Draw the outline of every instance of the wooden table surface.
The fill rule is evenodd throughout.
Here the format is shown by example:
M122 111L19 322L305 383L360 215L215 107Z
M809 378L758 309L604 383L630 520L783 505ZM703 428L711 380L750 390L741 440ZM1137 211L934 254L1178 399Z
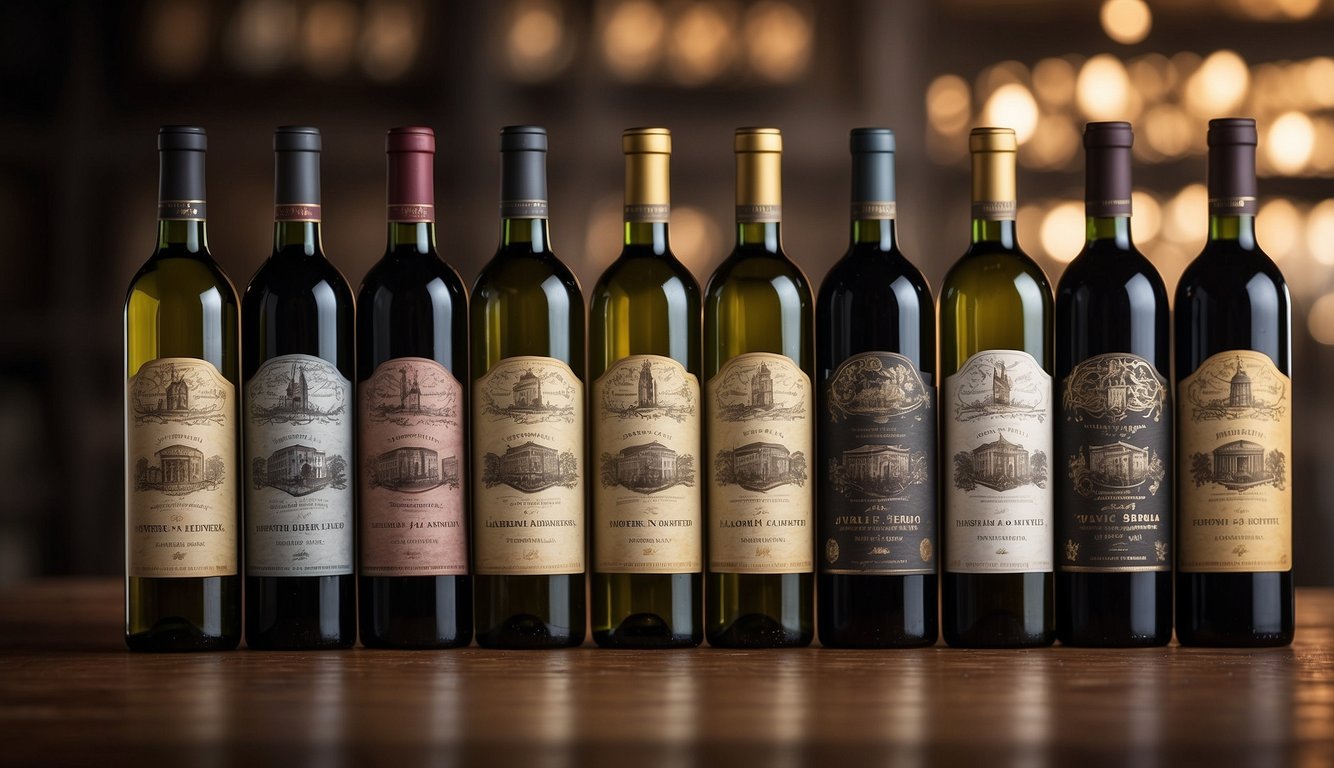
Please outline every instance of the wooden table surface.
M937 648L903 651L782 650L603 651L592 647L549 652L431 651L234 652L185 655L130 654L121 641L121 588L118 581L44 581L0 591L0 763L15 765L102 765L151 760L178 765L520 765L538 768L659 765L847 766L873 763L1047 766L1334 765L1334 590L1299 591L1297 641L1291 648L1252 650L1203 649L972 651Z

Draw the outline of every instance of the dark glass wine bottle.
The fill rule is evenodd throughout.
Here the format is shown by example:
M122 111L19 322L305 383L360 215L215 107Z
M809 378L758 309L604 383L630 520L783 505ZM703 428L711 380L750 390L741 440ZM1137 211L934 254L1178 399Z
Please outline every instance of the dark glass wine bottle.
M501 130L501 242L497 253L477 277L471 306L472 376L473 533L476 639L481 646L496 648L548 648L580 645L586 634L584 419L585 312L581 290L572 272L550 251L545 160L548 142L544 128L512 125Z
M246 485L246 645L259 649L318 649L350 647L356 640L356 607L353 477L355 467L352 383L355 377L354 302L348 283L322 252L319 162L322 139L317 128L280 127L273 138L276 160L274 250L249 283L242 302Z
M390 129L387 136L388 226L386 254L368 273L358 293L358 463L357 512L359 539L360 637L364 646L386 648L440 648L468 645L472 634L472 588L468 570L466 424L468 319L466 290L457 272L441 260L436 249L433 168L436 136L427 126Z
M895 232L894 134L886 128L863 128L852 131L852 234L849 249L824 278L816 305L817 372L819 377L818 434L820 462L818 616L819 642L828 647L907 647L933 644L937 638L937 512L934 303L925 277L901 254Z
M808 645L813 638L813 467L809 466L813 447L813 366L812 299L809 284L799 268L784 254L781 243L781 134L773 128L740 128L735 134L737 242L733 251L711 277L704 298L704 356L706 435L706 505L708 568L705 583L706 634L710 645L725 647L776 647Z
M625 130L622 143L626 161L623 251L594 286L590 306L591 437L595 462L592 597L593 637L600 646L630 648L691 647L703 641L701 484L698 479L701 442L700 375L700 286L672 253L668 241L670 132L662 127Z
M1131 124L1124 122L1094 122L1085 127L1087 240L1083 250L1066 268L1056 291L1056 377L1059 389L1056 429L1057 466L1070 468L1056 475L1057 637L1065 645L1122 647L1164 645L1171 640L1172 496L1173 461L1169 388L1169 308L1164 283L1150 262L1135 248L1131 235Z
M1015 234L1015 164L1017 144L1013 129L976 127L969 136L973 170L972 246L947 274L940 297L941 451L943 470L941 524L945 532L942 571L942 635L948 644L960 647L1021 647L1049 645L1054 639L1053 534L1051 473L1061 466L1052 462L1052 293L1043 271L1018 247Z
M159 132L160 169L158 242L154 254L132 279L125 304L126 426L126 644L137 652L235 649L241 637L239 407L238 299L234 287L209 254L206 234L205 131L195 126L165 126Z
M1255 150L1258 137L1253 119L1228 118L1209 121L1208 143L1209 239L1201 254L1185 270L1177 286L1175 305L1178 452L1176 626L1179 643L1198 646L1273 646L1289 644L1293 638L1294 599L1292 577L1291 307L1288 286L1279 270L1257 245L1254 226L1256 207Z

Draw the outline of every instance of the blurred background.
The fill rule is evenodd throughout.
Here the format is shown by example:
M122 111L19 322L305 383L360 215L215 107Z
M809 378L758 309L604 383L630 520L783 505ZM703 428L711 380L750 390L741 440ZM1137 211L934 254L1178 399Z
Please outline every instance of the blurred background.
M1207 235L1204 127L1211 116L1252 115L1259 120L1260 242L1286 273L1294 292L1296 573L1301 584L1334 584L1334 558L1325 557L1332 526L1323 501L1334 493L1334 443L1321 434L1334 423L1334 401L1320 391L1334 371L1334 0L938 0L934 2L775 0L143 0L136 2L5 0L0 9L0 457L0 583L42 574L116 574L122 569L122 306L126 285L155 244L156 130L161 123L198 123L209 129L210 241L214 255L241 289L271 249L272 127L312 123L323 129L325 251L355 286L384 248L384 130L392 125L430 124L439 136L437 171L440 252L471 283L497 243L498 127L524 121L548 127L553 243L588 289L620 250L621 129L660 124L674 130L672 239L675 251L703 283L732 245L733 127L770 124L785 131L785 247L817 285L847 239L848 129L885 124L898 133L899 222L903 247L936 286L968 240L967 130L977 124L1012 125L1020 137L1020 241L1055 280L1083 243L1081 124L1087 120L1128 119L1136 123L1134 235L1172 287Z

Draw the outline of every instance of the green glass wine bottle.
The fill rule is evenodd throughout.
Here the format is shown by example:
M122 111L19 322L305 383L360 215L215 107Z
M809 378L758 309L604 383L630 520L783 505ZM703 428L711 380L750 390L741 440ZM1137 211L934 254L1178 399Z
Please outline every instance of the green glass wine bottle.
M964 647L1017 647L1049 645L1054 639L1052 432L1052 291L1042 270L1019 248L1015 236L1017 140L1009 128L979 128L972 130L972 245L945 277L940 300L941 454L944 471L941 526L945 534L942 568L942 634L949 645Z
M496 648L547 648L581 645L585 636L584 341L584 308L581 290L572 272L550 251L545 163L548 135L539 127L513 126L502 129L501 245L476 280L471 308L472 376L473 523L475 631L479 645Z
M594 286L590 306L591 453L597 465L593 487L593 638L605 647L690 647L702 642L702 546L701 487L697 477L701 443L700 372L700 286L672 253L668 241L670 132L661 127L625 130L625 235L623 252Z
M708 564L706 580L706 633L710 645L726 647L806 646L813 638L813 487L810 465L813 445L813 300L808 280L783 251L781 243L781 134L773 128L740 128L735 134L737 242L732 252L710 279L704 298L704 358L706 431Z
M159 132L160 170L158 242L154 254L135 276L129 288L124 313L126 377L126 644L135 651L217 650L235 648L241 637L239 396L239 303L235 288L208 253L204 164L206 141L204 128L168 125Z

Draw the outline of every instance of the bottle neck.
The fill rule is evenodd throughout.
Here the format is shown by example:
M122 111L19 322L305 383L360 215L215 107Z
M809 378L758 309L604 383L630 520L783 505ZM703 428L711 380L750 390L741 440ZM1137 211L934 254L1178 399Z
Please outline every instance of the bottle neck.
M624 246L629 247L649 248L657 255L663 255L669 251L668 238L668 224L664 222L640 222L624 221Z
M737 222L737 248L757 248L774 253L781 252L780 222Z
M394 253L414 253L424 255L435 252L435 222L402 222L390 221L387 226L387 251Z
M275 221L274 234L274 256L300 254L308 257L322 254L322 247L319 221L283 221Z
M1132 248L1132 240L1129 216L1089 216L1086 220L1086 239L1087 243L1100 242L1111 242L1119 249L1126 250Z
M1255 248L1254 215L1221 215L1214 214L1210 215L1209 234L1209 241L1231 241L1236 243L1243 249L1250 250Z
M973 218L972 223L972 240L973 244L984 243L997 243L1008 250L1016 247L1015 224L1014 219L981 219Z
M157 252L172 251L194 253L208 252L206 222L202 220L183 220L161 219L158 223L158 239Z
M854 244L870 244L877 245L881 251L888 251L895 248L896 234L895 223L894 219L871 219L869 220L853 220L851 224L851 239Z
M549 250L549 229L548 218L503 218L502 222L501 245L507 248L526 248L534 252L545 252Z

